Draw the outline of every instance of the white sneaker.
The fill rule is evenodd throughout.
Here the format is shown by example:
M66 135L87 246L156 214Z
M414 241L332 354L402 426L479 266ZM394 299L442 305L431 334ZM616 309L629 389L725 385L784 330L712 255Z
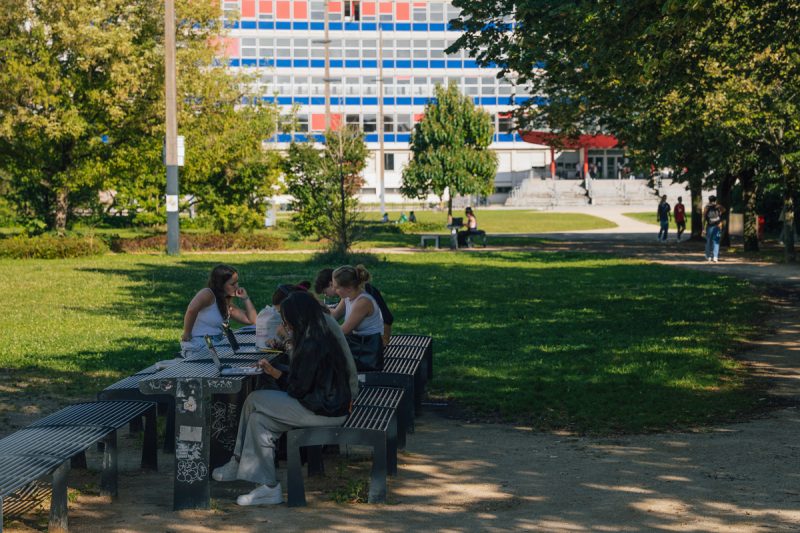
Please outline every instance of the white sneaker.
M712 260L712 258L710 257L706 257L706 261L709 262L713 261Z
M279 482L275 487L270 487L266 485L260 485L247 494L238 496L237 499L237 504L241 506L259 505L266 504L279 504L283 502L283 496L281 486Z
M212 478L217 481L223 482L236 480L240 463L233 456L228 463L213 470L212 474Z
M718 262L718 258L716 257L714 257L713 260L714 263L717 263Z

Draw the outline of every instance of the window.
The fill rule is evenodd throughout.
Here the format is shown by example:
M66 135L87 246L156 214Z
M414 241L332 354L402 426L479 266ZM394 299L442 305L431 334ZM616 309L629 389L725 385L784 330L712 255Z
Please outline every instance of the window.
M397 132L399 133L406 132L410 132L412 123L411 120L411 115L406 114L402 114L397 116Z
M263 38L259 40L259 57L265 59L274 57L274 38Z
M241 38L241 57L248 58L255 58L257 55L257 50L256 46L257 40L254 38Z
M324 21L324 14L325 2L310 2L310 19L313 21Z
M356 95L360 94L360 78L354 77L349 77L345 79L345 94L350 95Z
M344 4L344 14L345 20L359 21L361 18L360 14L361 12L360 5L360 1L353 1L347 0Z
M428 48L426 40L413 40L413 55L414 59L427 59L428 55Z
M413 95L418 96L423 96L427 95L427 79L424 77L414 77Z
M360 115L356 114L347 114L345 118L346 120L346 125L351 126L360 127Z
M297 115L296 128L296 132L309 132L309 118L307 114Z
M410 84L410 79L397 79L397 87L396 92L398 96L409 96L411 91Z
M506 114L498 114L498 133L509 133L515 131L515 126L513 116L510 113Z
M297 58L304 59L309 57L309 53L308 48L309 44L309 40L305 38L301 38L299 39L295 39L294 44L294 57Z
M345 55L347 58L356 59L360 57L360 44L359 40L353 40L349 39L345 41Z
M363 131L366 133L373 133L377 131L377 116L373 114L368 114L363 117L364 122L363 127Z
M323 77L312 77L311 92L312 95L324 95L325 89L325 82Z
M430 40L430 51L431 59L444 59L445 55L444 52L445 44L445 40Z
M384 169L388 171L395 171L395 153L384 153Z
M362 58L367 59L373 59L377 58L377 41L373 40L364 40L361 44L363 49L362 54Z
M277 58L292 58L291 47L291 39L287 38L280 38L276 40L277 48Z

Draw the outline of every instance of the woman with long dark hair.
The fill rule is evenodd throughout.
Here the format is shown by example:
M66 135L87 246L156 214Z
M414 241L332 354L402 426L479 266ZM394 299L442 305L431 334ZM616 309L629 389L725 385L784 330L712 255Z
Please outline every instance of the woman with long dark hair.
M221 339L223 334L223 327L227 325L231 317L243 324L254 324L257 316L256 308L250 299L246 290L238 285L239 275L235 268L220 263L210 273L206 288L201 289L190 302L185 313L183 332L181 338L181 346L183 357L191 357L196 351L205 349L204 336L208 335ZM238 298L243 305L243 309L233 304L234 297Z
M275 445L282 434L292 428L322 426L338 426L344 422L350 409L352 396L346 357L336 337L329 327L321 304L310 293L297 291L291 294L282 302L280 311L287 331L292 337L293 345L289 370L284 372L274 367L264 358L258 364L266 373L280 382L283 390L260 390L250 393L243 406L233 456L227 464L214 470L211 477L218 481L246 480L258 484L252 491L237 498L238 505L278 504L283 501L282 489L276 477L274 458Z

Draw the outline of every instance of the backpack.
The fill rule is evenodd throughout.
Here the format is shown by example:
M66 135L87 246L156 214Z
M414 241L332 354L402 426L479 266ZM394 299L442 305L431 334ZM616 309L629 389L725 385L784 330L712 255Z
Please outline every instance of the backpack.
M706 220L708 225L715 226L719 224L721 220L720 212L718 208L714 205L710 205L707 210L706 215Z

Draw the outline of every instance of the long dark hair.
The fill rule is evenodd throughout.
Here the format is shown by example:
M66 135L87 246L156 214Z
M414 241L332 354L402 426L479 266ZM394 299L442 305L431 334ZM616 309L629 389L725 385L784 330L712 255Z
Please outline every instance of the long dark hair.
M230 300L224 291L224 286L231 278L234 274L238 274L237 270L229 265L221 264L214 267L210 274L207 285L212 291L215 297L218 308L223 319L226 320L229 318L229 310Z
M338 363L345 364L345 356L335 336L328 326L322 304L312 295L305 291L294 291L281 304L280 312L283 319L292 330L292 338L294 342L294 354L293 359L307 355L309 350L316 350L325 349L333 355L333 359Z

